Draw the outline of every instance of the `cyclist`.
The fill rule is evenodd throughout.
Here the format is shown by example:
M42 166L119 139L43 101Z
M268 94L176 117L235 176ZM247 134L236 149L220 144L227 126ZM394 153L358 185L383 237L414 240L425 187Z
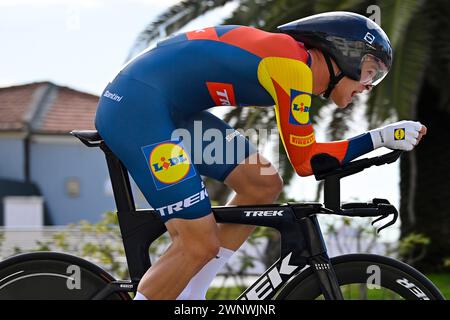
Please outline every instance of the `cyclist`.
M312 95L323 95L342 108L346 107L355 95L371 89L385 77L391 67L393 54L389 39L378 25L363 16L347 12L330 12L309 17L280 26L279 33L270 33L251 27L231 25L206 28L177 35L158 43L156 47L145 51L128 63L106 87L99 102L95 121L97 129L111 150L121 159L149 203L160 215L166 226L172 241L171 245L142 278L135 299L202 299L215 275L252 232L255 227L240 225L217 225L211 211L210 202L200 175L211 177L224 183L237 193L229 203L237 205L274 203L282 189L282 180L273 165L260 155L252 144L223 121L205 110L216 105L245 106L275 106L280 135L294 169L301 176L312 175L310 160L314 154L327 153L344 163L382 146L393 149L412 150L426 133L426 127L415 121L402 121L341 141L322 143L316 142L309 115ZM198 134L207 136L211 129L220 130L222 136L214 135L215 151L209 150L212 137L198 141ZM211 161L202 156L207 152L225 155L227 161ZM177 129L183 129L192 135L180 137L176 135Z

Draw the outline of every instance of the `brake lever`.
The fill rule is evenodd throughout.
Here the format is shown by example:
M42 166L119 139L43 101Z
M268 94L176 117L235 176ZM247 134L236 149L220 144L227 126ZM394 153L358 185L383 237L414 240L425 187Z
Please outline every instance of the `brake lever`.
M394 224L397 220L399 215L397 210L394 207L394 211L384 215L382 215L373 221L372 222L371 224L373 225L378 222L386 218L391 214L393 215L393 216L392 220L381 227L377 229L377 234L378 234L384 229Z

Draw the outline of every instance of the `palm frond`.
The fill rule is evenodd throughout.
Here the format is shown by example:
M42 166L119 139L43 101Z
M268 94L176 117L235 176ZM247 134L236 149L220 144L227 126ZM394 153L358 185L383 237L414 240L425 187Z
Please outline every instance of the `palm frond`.
M363 4L365 4L366 0L346 0L338 2L334 0L320 0L316 2L314 9L318 13L337 10L342 11L346 11L359 12L364 15L364 11L367 6Z
M239 5L233 13L232 16L224 21L224 24L235 24L239 25L243 24L260 28L264 28L267 20L267 17L271 15L271 9L274 3L279 2L274 0L241 0Z
M395 48L399 47L404 41L404 37L411 23L416 24L415 19L420 16L420 12L423 8L425 1L423 0L384 0L378 2L381 12L381 26L390 38L392 46Z
M387 26L387 30L394 28L395 45L394 48L394 62L390 73L383 82L379 85L371 96L367 110L368 119L371 127L378 125L381 120L388 118L392 115L392 106L399 118L406 118L410 119L415 117L414 112L418 95L428 63L428 59L429 47L423 44L431 41L429 18L425 11L414 15L407 10L417 11L418 7L410 6L403 7L396 0L391 10L398 10L398 14L389 13L389 17L383 16L383 24ZM408 24L404 17L398 19L399 14L404 14L409 17L410 21ZM397 29L403 28L407 27L401 35L397 33ZM396 21L401 19L401 23Z
M275 1L270 4L265 11L266 20L264 25L264 29L268 31L275 31L277 26L295 20L305 17L313 13L313 9L307 1L289 0L284 1Z
M204 0L200 1L196 0L184 0L179 3L171 7L146 26L143 31L139 34L131 50L127 59L128 60L134 56L139 51L140 51L146 47L153 41L159 38L163 38L175 32L191 21L213 9L224 6L228 2L234 1L232 0Z
M342 109L336 108L333 112L331 123L329 125L328 132L329 140L333 141L345 139L345 135L349 128L348 123L354 108L354 103L346 108Z
M450 112L450 90L447 90L450 79L450 5L449 1L438 0L430 2L430 22L433 26L433 30L431 32L434 40L426 44L431 46L431 51L429 59L433 61L429 64L429 69L426 75L427 80L439 91L439 100L433 103L437 103L437 107L449 112Z

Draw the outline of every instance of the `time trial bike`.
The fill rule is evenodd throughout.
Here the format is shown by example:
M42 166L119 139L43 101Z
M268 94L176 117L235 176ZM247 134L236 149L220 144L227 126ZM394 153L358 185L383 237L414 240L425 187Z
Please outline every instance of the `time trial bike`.
M329 258L317 217L319 215L334 215L350 217L377 217L373 224L385 218L390 219L380 230L394 224L398 217L397 209L387 200L376 198L369 202L340 204L340 179L357 173L372 166L379 166L395 162L401 155L401 151L393 151L385 155L357 160L341 166L336 159L326 154L316 155L311 162L316 179L324 181L324 203L293 203L266 205L228 206L217 206L212 209L217 222L262 226L277 229L281 235L280 258L237 298L243 300L291 299L327 299L331 300L373 298L422 300L445 299L435 285L416 269L398 260L379 255L365 254L350 254ZM54 252L43 252L27 253L14 256L0 263L0 299L104 299L127 300L131 299L130 293L135 293L140 279L151 265L149 246L167 230L154 209L135 209L128 173L123 164L111 151L96 130L70 132L88 147L99 147L105 154L114 194L118 217L130 278L126 280L118 280L98 266L84 259L69 254ZM379 274L378 287L369 289L368 280L374 270ZM71 271L75 265L79 272L80 286L70 285L73 275Z

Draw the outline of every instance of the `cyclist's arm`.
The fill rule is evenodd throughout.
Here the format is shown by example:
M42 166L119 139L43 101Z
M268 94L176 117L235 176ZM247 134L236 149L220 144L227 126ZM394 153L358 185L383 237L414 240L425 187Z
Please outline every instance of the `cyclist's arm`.
M310 68L302 61L286 58L270 57L262 60L258 70L258 77L260 82L271 95L275 102L275 109L280 135L289 158L296 172L302 176L312 175L310 160L315 154L324 153L332 155L342 163L348 162L357 157L373 150L373 145L369 132L347 140L324 143L316 142L313 128L309 116L309 109L311 105L312 77Z

